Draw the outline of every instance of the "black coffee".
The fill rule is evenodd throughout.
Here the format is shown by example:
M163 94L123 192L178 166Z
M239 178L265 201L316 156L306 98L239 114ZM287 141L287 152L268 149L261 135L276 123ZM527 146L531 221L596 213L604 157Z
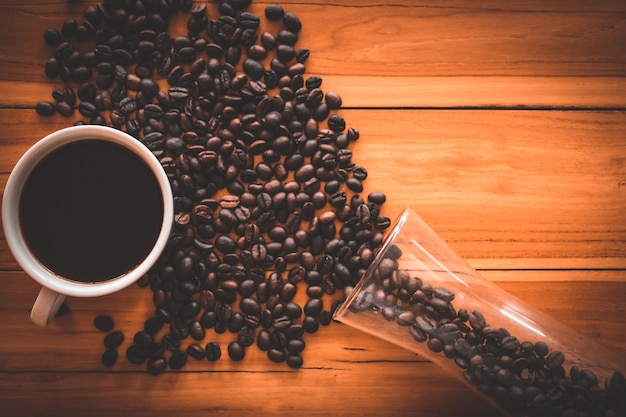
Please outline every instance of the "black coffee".
M160 189L157 180L143 161L127 149L117 144L95 140L85 140L64 145L43 159L28 178L21 196L19 210L19 220L26 243L36 258L51 271L68 279L85 282L102 281L114 278L131 270L147 256L155 243L159 233L164 210Z

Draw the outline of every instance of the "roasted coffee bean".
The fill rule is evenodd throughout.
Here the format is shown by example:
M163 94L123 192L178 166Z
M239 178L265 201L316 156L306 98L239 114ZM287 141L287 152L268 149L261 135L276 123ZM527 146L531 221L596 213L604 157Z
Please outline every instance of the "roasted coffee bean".
M268 309L263 309L261 312L259 319L259 323L262 327L266 328L270 328L273 324L273 317L272 312ZM269 296L259 297L262 299L266 299L266 300L270 297ZM260 289L261 287L264 283L258 285Z
M303 359L301 355L297 354L289 354L288 356L287 354L286 362L289 367L294 368L301 368L303 364Z
M412 338L416 341L418 342L422 342L426 341L427 337L427 333L422 330L421 328L414 324L413 324L409 326L409 333Z
M114 321L113 320L110 316L106 315L98 315L100 316L96 316L93 322L95 328L103 332L109 332L113 329L114 325Z
M312 316L306 316L303 321L302 324L302 328L308 333L316 333L319 328L319 322L317 318Z
M130 345L126 352L126 357L130 363L137 365L141 364L146 361L147 357L145 351L140 347L136 345Z
M118 354L117 350L113 349L106 349L102 355L101 359L101 363L106 367L111 367L116 363L118 358Z
M545 362L546 367L550 369L554 369L558 368L563 364L565 357L565 355L560 351L551 351L547 356Z
M306 303L304 307L304 312L307 316L311 316L316 317L320 314L323 308L322 300L319 298L310 298Z
M49 28L44 31L44 39L49 45L53 46L57 46L63 42L63 38L61 34L56 29L52 28Z
M331 91L327 91L325 95L325 101L328 106L331 110L335 110L341 108L342 104L342 100L340 96L335 92Z
M57 102L54 106L55 110L61 115L65 117L70 117L74 112L74 108L68 103L64 101L59 101L61 102ZM48 109L43 108L39 107L40 114L46 115L50 115L46 113L45 113ZM41 112L43 109L44 113Z
M240 302L240 307L243 312L247 314L254 315L259 315L261 311L261 307L257 300L253 298L242 298Z
M135 344L141 348L146 349L150 347L153 343L153 338L151 334L145 331L138 331L134 336L133 341Z
M284 306L284 311L287 316L292 319L296 319L300 317L301 316L303 311L301 307L297 304L293 302L289 302Z
M221 355L221 350L220 345L216 342L208 342L205 347L206 359L209 361L216 361L220 359Z
M267 355L269 359L273 362L278 363L284 362L286 358L286 354L285 353L282 349L276 348L270 348Z
M549 351L548 346L545 342L541 341L539 341L535 343L534 350L537 355L541 357L543 357L547 355Z
M151 78L143 78L139 83L139 91L140 91L146 95L146 96L151 97L155 96L159 91L159 87L157 83Z
M507 336L501 340L500 345L502 349L508 352L514 352L520 347L520 343L518 339L514 336Z
M264 13L268 20L273 21L280 20L283 18L284 12L283 8L279 5L274 3L272 3L267 6L266 7Z
M419 315L415 317L415 325L421 330L426 333L430 335L434 335L437 330L437 326L435 321L431 318L425 315Z
M280 289L280 299L284 301L284 302L288 302L292 300L294 298L297 291L297 286L291 282L285 282Z
M147 319L144 324L144 330L149 333L149 334L154 335L163 327L163 321L157 317L152 317L148 319Z
M170 357L168 364L171 369L176 370L180 369L186 364L188 356L187 352L179 350L175 350Z
M228 352L229 356L232 361L241 361L245 356L245 350L243 346L238 342L235 341L228 344Z
M622 399L624 394L626 393L626 378L619 372L614 372L606 381L605 386L606 384L606 390L611 397L615 399Z
M197 316L201 309L200 303L194 300L191 300L183 305L178 312L179 316L183 319L188 320Z
M84 116L89 118L94 117L98 115L98 111L95 105L89 102L81 102L78 107L78 110L80 114Z
M243 68L244 72L254 80L258 80L258 79L262 78L265 73L265 70L260 62L256 60L248 58L248 59L244 60L243 64Z
M129 97L125 97L120 101L119 105L119 109L122 114L126 114L127 115L137 110L137 103L133 98Z
M63 22L61 29L61 34L67 39L71 38L74 34L78 26L78 24L76 20L72 19L68 19Z
M124 336L122 332L120 331L117 331L110 333L105 336L104 341L104 346L109 349L114 349L120 346L124 340Z
M280 330L284 330L288 328L292 323L292 319L286 316L282 316L277 318L273 320L272 324L275 329Z
M220 235L215 242L215 247L223 253L226 254L230 253L234 253L237 247L237 242L227 235Z
M167 362L164 358L160 357L148 361L147 366L147 372L151 375L158 375L164 372L167 367Z
M238 332L238 336L237 340L240 345L244 347L250 346L254 344L256 335L255 334L255 330L251 327L247 326L243 326Z
M283 23L287 29L295 33L297 33L301 30L302 26L300 20L296 14L288 11L283 14L282 19Z
M152 103L145 105L143 109L144 111L145 116L152 119L160 119L163 113L162 108L155 104L150 104Z
M189 329L188 327L189 334L193 339L199 341L204 339L205 337L205 328L202 323L198 320L194 320L189 323Z
M271 340L271 336L270 332L264 329L258 333L257 338L257 346L260 350L264 351L268 351L270 349L272 341Z
M473 310L470 314L469 318L470 324L471 324L473 329L477 331L481 331L486 325L486 322L484 316L479 311Z
M436 353L443 351L444 345L444 343L440 340L436 338L432 337L428 340L427 344L428 348L432 351Z
M228 322L228 330L232 333L237 333L244 326L246 322L245 317L242 313L238 312L233 312Z
M96 86L90 83L86 82L78 87L77 91L77 95L80 100L86 102L91 102L95 98L97 94L97 90Z
M305 342L301 339L290 339L287 343L286 347L287 351L291 354L297 354L303 351L305 347Z
M199 345L194 343L189 345L186 350L187 355L197 360L201 360L206 358L207 356L206 350Z
M51 79L55 78L59 75L61 68L61 64L59 60L53 57L48 60L45 66L44 71L46 76Z
M73 81L77 83L82 83L88 81L91 77L92 74L91 71L88 67L84 66L80 66L71 70L71 72L70 76Z
M215 312L213 311L207 311L202 314L202 315L199 321L200 321L201 325L206 329L212 328L216 325L217 321L217 316Z
M155 309L156 316L165 323L170 323L172 319L172 315L166 308L162 307Z
M318 321L320 325L327 326L332 322L333 318L333 313L330 312L332 311L327 310L323 310L318 317Z
M186 321L179 317L174 317L170 323L170 333L175 337L180 340L187 338L189 335L188 325L187 325Z
M252 256L252 259L258 262L261 262L266 259L267 255L267 249L265 245L260 243L252 245L252 246L250 251Z

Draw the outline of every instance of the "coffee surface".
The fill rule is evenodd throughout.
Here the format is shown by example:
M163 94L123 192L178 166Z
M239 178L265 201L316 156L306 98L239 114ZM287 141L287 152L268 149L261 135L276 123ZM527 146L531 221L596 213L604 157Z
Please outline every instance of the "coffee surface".
M102 281L114 278L136 267L150 252L158 237L164 210L159 184L147 165L135 154L118 144L96 140L84 140L62 146L44 158L33 171L27 180L20 199L19 214L20 226L26 242L32 252L48 269L67 279L84 282Z

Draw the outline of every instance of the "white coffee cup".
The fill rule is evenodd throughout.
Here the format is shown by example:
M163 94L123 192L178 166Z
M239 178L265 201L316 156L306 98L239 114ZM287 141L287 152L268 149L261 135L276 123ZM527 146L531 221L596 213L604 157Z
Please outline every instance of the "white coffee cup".
M2 205L2 223L7 244L18 263L24 271L42 286L31 312L31 320L38 325L45 325L56 315L66 296L81 297L93 297L106 295L120 290L137 281L155 264L165 247L171 230L173 214L173 198L168 178L157 158L138 140L119 130L102 126L83 125L70 127L56 131L45 137L29 148L16 164L10 175L5 188ZM163 201L163 217L157 239L146 257L135 267L126 273L107 280L96 282L84 282L72 280L60 276L43 265L33 254L24 239L19 220L19 209L22 190L33 169L51 152L64 145L81 140L101 140L121 145L139 157L146 165L157 181Z

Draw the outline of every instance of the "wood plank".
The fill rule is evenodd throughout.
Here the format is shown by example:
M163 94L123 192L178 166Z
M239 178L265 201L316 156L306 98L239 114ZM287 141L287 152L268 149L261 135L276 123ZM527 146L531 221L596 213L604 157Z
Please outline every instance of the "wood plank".
M404 2L387 5L376 3L362 6L355 1L343 0L331 4L293 3L287 8L298 14L304 26L298 45L307 47L313 52L307 66L309 73L325 76L331 75L372 76L384 73L390 77L437 76L584 76L623 77L626 60L621 49L626 30L622 24L626 11L620 1L605 2L593 8L577 3L584 13L573 13L569 5L553 3L547 6L527 1L523 6L491 3L470 6L453 1L439 4L435 7L420 3ZM8 2L0 4L0 27L3 33L0 39L0 60L3 64L2 80L39 81L44 79L42 67L52 51L42 41L41 35L47 27L59 27L67 17L81 18L82 11L90 2L43 1L38 3L36 14L30 5ZM178 15L172 26L174 33L185 34L184 18ZM250 10L263 14L264 3L255 3ZM210 15L215 16L214 6L209 6Z
M625 132L616 122L624 117L622 113L520 112L473 112L443 111L425 112L399 111L388 117L382 112L363 112L367 114L359 125L364 137L354 149L355 161L369 168L371 174L367 182L370 190L384 189L389 197L389 211L395 215L405 206L410 206L464 257L471 258L505 258L567 258L571 257L620 258L624 246L624 230L620 208L625 202L621 184L625 175L620 162L625 151L620 139ZM348 120L353 121L352 113L346 113ZM575 245L566 244L577 240Z
M36 283L22 272L1 272L0 277L4 290L0 296L0 311L7 320L2 329L10 336L0 339L0 372L70 371L75 372L96 372L105 371L98 359L104 349L102 342L104 334L93 328L92 319L99 314L110 314L116 322L115 329L123 332L126 337L121 349L122 354L131 343L133 334L142 329L144 321L153 315L152 292L148 289L141 289L134 285L118 293L98 298L70 298L66 301L69 311L66 315L56 318L46 327L39 327L30 322L29 312L39 287ZM593 271L585 273L585 279L578 281L557 281L550 277L559 272L539 271L542 281L535 280L536 271L502 271L484 274L487 278L527 304L543 312L614 349L626 351L626 341L621 336L626 328L626 305L622 300L626 290L626 281L611 282L607 272ZM304 352L305 369L341 368L341 363L400 362L422 362L426 360L396 346L341 324L333 323L326 327L322 326L317 333L303 336L308 346ZM185 370L203 372L220 372L234 370L253 372L270 369L280 372L290 370L285 364L272 365L256 347L251 347L242 363L233 363L226 358L214 363L190 361ZM224 348L235 337L228 332L219 335L210 329L204 342L217 341ZM121 358L110 371L119 372L143 371L143 367L130 364ZM334 299L341 299L341 293L324 297L324 304L328 308ZM296 300L304 302L306 298L302 287ZM184 347L193 341L189 339L183 343Z
M528 109L624 109L622 97L626 96L626 78L616 77L521 77L509 76L467 77L463 76L445 77L388 77L381 74L380 76L354 76L332 75L324 77L324 88L340 93L345 107L354 108L434 108L449 109L453 108Z
M626 204L625 169L626 145L622 139L626 134L626 113L620 112L457 111L432 111L402 110L375 111L342 110L349 125L358 127L362 138L353 145L353 160L369 170L364 196L371 191L384 190L389 198L383 212L394 219L406 206L412 206L462 257L476 259L534 259L531 263L516 260L514 268L545 268L537 259L559 259L549 263L555 268L624 268L626 256L626 225L623 214ZM20 155L41 136L72 123L72 119L38 117L32 110L0 110L4 149L0 157L0 189L4 188L7 176ZM17 269L3 241L0 247L0 268Z
M624 262L623 258L614 258L608 257L602 258L580 257L582 258L569 257L565 258L509 258L505 259L489 258L465 258L465 261L474 268L485 273L506 270L511 272L516 271L523 271L534 270L540 272L543 270L548 270L552 272L559 272L560 280L567 281L579 281L587 271L600 270L607 273L606 279L610 281L619 281L623 280L623 270ZM582 271L582 275L577 274Z
M408 351L335 322L313 335L306 335L305 367L293 371L283 364L273 364L255 347L249 348L246 358L238 364L224 358L214 363L192 361L181 371L172 371L155 378L143 373L143 367L131 365L122 359L110 370L99 365L102 335L92 327L91 321L96 314L110 314L116 319L116 328L128 336L122 347L129 346L130 339L150 313L151 291L133 286L114 295L92 299L68 299L69 313L55 320L46 328L37 327L29 321L27 314L38 286L22 273L1 273L0 312L4 318L3 331L6 337L0 338L0 396L4 400L1 415L60 415L69 412L99 416L132 409L134 415L185 415L210 413L217 415L287 415L296 411L305 415L414 415L416 409L430 416L445 416L453 414L495 416L501 415L480 397L439 367ZM531 271L517 276L522 281L498 283L507 291L613 349L626 351L626 341L620 336L626 329L626 305L622 301L626 283L607 283L602 273L589 273L585 282L529 283ZM224 346L233 336L210 333L205 341L216 340ZM365 398L374 398L366 412L358 407Z
M501 413L476 394L454 379L439 375L435 365L427 364L417 367L402 363L362 364L359 369L343 372L334 368L306 371L285 372L167 373L156 378L134 373L82 373L18 374L2 373L0 392L4 396L2 415L65 417L69 414L99 417L130 413L137 417L195 416L242 416L246 417L303 415L310 416L415 416L418 409L423 416L444 417L460 413L486 417L502 417ZM30 387L27 391L16 387ZM120 395L121 386L125 394ZM371 406L368 397L373 400Z
M523 0L519 1L514 4L504 4L497 0L488 0L473 4L469 4L463 0L446 0L435 5L428 1L418 0L399 0L384 3L378 0L338 0L331 2L323 2L332 7L370 8L375 7L418 8L434 9L445 8L487 10L498 10L539 11L549 13L557 12L563 9L563 4L557 0L548 0L538 3L533 0ZM568 2L567 10L573 13L577 13L593 11L623 11L626 9L623 3L613 0L600 0L591 4L584 0L573 0ZM283 0L276 3L281 5L284 9L288 11L295 5L302 4L302 0ZM253 3L264 6L272 2L269 1L259 1ZM10 2L10 0L1 0L0 3L5 2ZM311 1L308 3L315 3L315 1Z
M623 98L626 94L626 78L618 77L422 77L355 76L329 75L323 77L323 88L325 92L332 91L339 93L342 98L344 108L376 108L464 109L471 108L508 109L575 109L622 110L626 109ZM50 81L18 83L0 80L0 108L33 108L38 101L51 99L51 91L55 88L64 88L64 83Z

